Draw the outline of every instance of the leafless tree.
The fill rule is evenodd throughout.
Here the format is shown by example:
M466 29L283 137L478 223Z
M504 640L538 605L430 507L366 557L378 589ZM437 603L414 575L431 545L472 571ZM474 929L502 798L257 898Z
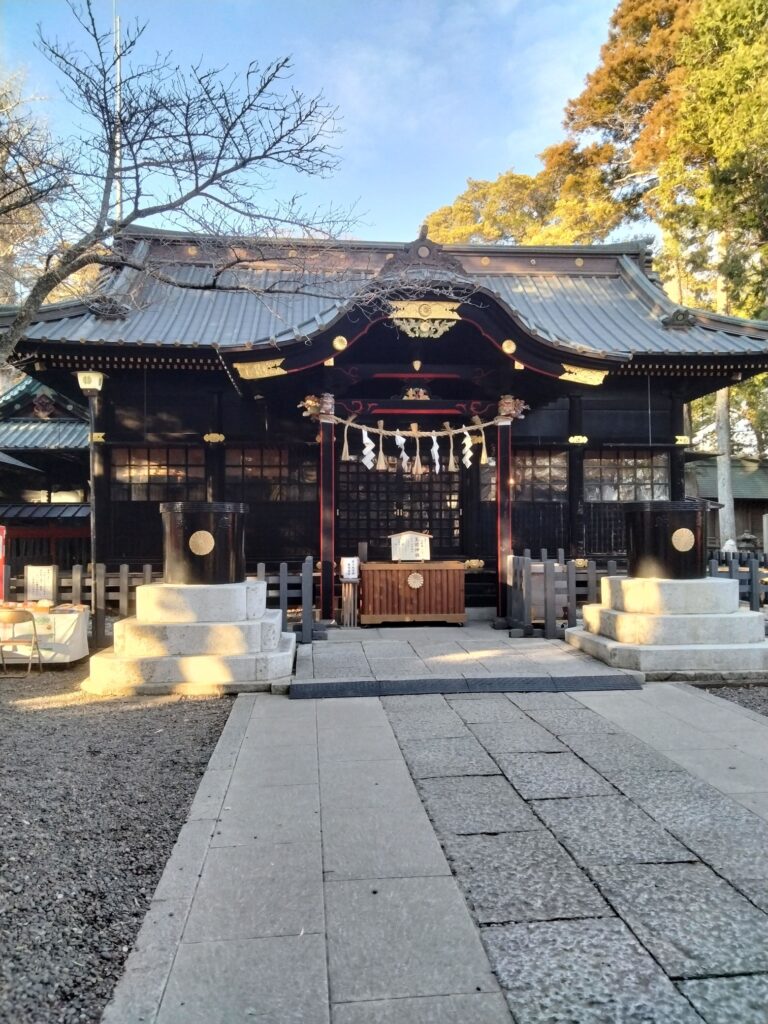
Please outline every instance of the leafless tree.
M5 177L0 186L0 232L23 210L33 210L40 224L34 238L20 242L17 263L38 268L22 295L17 314L0 339L0 360L8 358L43 304L67 281L91 268L119 268L131 259L131 248L120 244L120 233L139 223L153 223L164 228L199 232L217 241L215 257L234 265L239 257L229 240L302 236L330 240L349 228L349 210L304 210L300 196L275 201L275 176L290 173L325 177L337 167L337 113L320 94L308 97L287 84L291 70L290 58L281 58L263 67L252 62L241 77L199 65L183 70L163 55L140 60L146 25L132 24L115 46L112 30L98 25L92 0L81 6L67 0L84 40L84 49L50 38L38 27L38 49L58 69L73 116L82 126L74 138L54 140L14 113L13 130L3 114L0 149ZM247 246L249 265L254 261L254 246ZM142 273L156 272L143 261Z

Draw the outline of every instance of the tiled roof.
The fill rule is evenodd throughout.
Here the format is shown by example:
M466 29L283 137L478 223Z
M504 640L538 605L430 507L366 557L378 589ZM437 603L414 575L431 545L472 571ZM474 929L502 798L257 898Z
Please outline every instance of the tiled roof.
M88 437L89 429L88 424L81 421L65 419L39 420L15 420L0 421L0 449L7 451L22 450L88 449L89 445Z
M0 522L5 523L22 520L26 521L33 520L59 520L63 521L80 520L88 520L90 513L90 508L88 504L26 503L9 503L0 505Z
M481 291L501 303L516 320L533 335L566 351L626 358L633 356L733 355L768 354L768 323L744 321L694 311L690 324L668 328L662 321L678 308L644 272L638 261L638 244L624 246L564 247L537 250L505 246L445 246L442 250ZM178 287L125 268L113 277L109 294L128 297L131 308L123 319L102 319L77 302L46 307L27 335L29 339L107 344L219 347L223 350L264 347L310 337L353 308L377 270L372 243L349 243L350 269L346 272L302 274L285 270L238 270L222 274L215 288L206 287L212 271L202 263L166 260L162 272L176 277ZM407 247L400 244L391 246L398 258ZM375 254L382 260L387 246L378 246Z

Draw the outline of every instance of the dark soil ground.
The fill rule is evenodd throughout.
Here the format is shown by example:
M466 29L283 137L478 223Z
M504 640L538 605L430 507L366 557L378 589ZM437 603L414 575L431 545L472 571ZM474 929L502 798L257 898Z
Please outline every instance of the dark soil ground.
M81 693L77 687L88 671L86 662L68 669L51 668L27 678L0 677L0 1021L9 1024L66 1024L98 1021L117 980L231 706L231 699L137 698L99 698Z

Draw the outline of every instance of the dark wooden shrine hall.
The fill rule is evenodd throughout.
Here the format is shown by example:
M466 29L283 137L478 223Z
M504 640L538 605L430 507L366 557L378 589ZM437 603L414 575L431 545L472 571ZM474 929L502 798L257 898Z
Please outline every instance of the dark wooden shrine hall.
M161 561L161 526L157 506L163 500L239 500L248 503L247 562L314 557L323 563L323 615L331 614L334 563L367 541L370 558L388 557L388 534L411 529L432 534L432 557L483 561L488 586L469 588L470 601L496 603L497 569L511 550L561 547L574 556L620 556L624 549L622 501L684 498L684 403L768 368L768 325L678 307L662 292L644 243L583 247L439 246L424 236L409 244L296 241L256 244L135 228L121 237L133 267L115 272L92 302L45 306L14 357L27 373L59 392L80 400L74 371L102 371L107 377L92 405L98 558L109 563Z

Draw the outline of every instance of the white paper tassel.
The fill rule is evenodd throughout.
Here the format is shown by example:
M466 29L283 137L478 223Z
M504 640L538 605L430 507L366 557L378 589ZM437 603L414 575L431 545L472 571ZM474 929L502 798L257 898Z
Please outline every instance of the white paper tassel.
M405 449L406 439L405 437L398 433L395 437L396 446L400 449L399 456L402 466L403 472L408 473L410 466L410 459Z
M375 445L368 433L364 428L362 432L363 450L361 458L362 463L368 470L372 469L375 463Z
M472 441L468 432L464 429L462 443L462 462L465 468L470 468L472 461Z
M431 449L434 465L435 474L439 474L440 470L440 454L437 436L434 432L432 435L432 447Z

